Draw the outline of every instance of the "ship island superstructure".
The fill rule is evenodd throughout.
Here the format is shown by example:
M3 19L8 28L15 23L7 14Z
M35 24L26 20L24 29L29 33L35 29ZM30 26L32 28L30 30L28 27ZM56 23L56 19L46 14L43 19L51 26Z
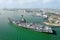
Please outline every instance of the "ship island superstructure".
M25 17L24 19L23 15L20 15L23 17L19 20L16 20L9 17L8 16L8 21L11 23L18 25L20 27L26 28L29 29L40 32L49 33L53 33L53 31L51 27L38 24L28 23L27 24Z

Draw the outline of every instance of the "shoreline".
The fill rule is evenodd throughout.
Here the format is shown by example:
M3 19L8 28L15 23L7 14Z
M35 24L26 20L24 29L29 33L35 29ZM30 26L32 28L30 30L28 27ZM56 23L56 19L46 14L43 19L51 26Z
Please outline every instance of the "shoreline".
M45 24L51 26L60 26L60 24L54 24L47 22L42 22Z

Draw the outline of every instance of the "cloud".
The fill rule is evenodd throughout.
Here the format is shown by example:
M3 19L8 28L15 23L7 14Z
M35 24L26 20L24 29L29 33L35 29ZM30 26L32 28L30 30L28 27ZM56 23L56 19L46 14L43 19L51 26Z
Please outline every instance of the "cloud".
M22 3L20 4L29 3L36 2L38 0L0 0L0 3Z
M0 0L0 4L4 4L2 3L7 4L17 3L21 5L23 4L30 3L28 4L33 3L38 3L42 4L40 3L45 4L49 3L53 0Z
M14 1L12 0L0 0L0 4L12 3Z
M30 3L28 4L32 3L36 3L45 4L50 3L54 0L18 0L16 1L21 4Z
M52 2L52 0L42 0L42 3L45 4Z
M25 7L25 8L29 7L27 8L32 7L37 7L35 8L39 7L50 7L51 6L51 8L54 4L55 5L59 4L60 6L59 2L60 4L60 0L0 0L0 7ZM49 5L50 5L50 6L49 6Z

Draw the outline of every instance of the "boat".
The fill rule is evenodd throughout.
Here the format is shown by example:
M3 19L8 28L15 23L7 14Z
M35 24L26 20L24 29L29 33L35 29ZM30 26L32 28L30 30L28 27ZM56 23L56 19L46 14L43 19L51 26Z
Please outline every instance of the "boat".
M53 33L53 31L51 27L38 24L31 23L27 23L25 17L24 19L22 14L21 16L23 17L19 20L13 19L9 17L8 16L8 21L11 23L18 25L17 26L29 29L39 32L48 33Z
M44 14L38 13L36 13L35 16L39 17L48 18L48 16Z

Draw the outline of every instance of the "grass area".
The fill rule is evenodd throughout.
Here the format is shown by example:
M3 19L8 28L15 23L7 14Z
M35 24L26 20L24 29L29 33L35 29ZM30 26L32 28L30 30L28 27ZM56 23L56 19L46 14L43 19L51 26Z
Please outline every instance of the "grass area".
M46 15L50 16L55 14L53 13L48 12L47 11Z

